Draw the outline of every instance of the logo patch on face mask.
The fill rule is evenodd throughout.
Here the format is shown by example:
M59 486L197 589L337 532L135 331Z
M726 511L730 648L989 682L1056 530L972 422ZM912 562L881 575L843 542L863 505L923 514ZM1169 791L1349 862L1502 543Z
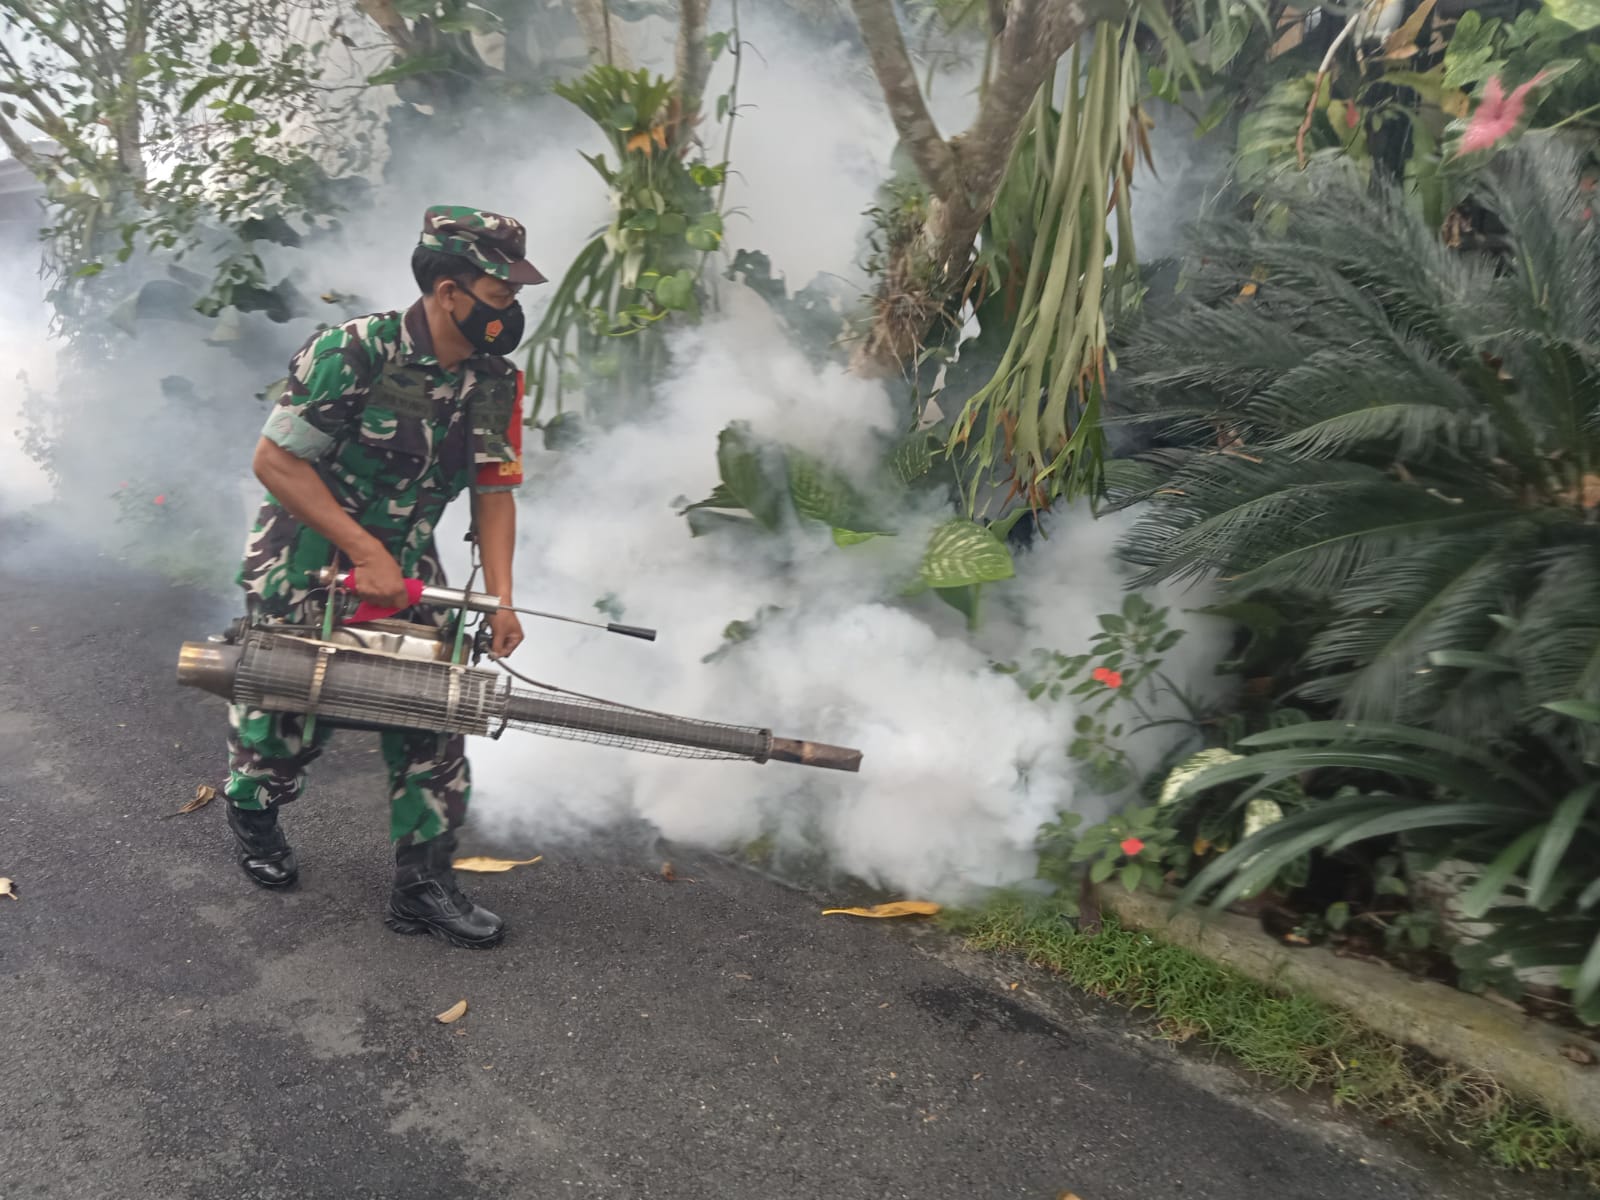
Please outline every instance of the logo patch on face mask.
M488 323L485 327L484 333L487 340L492 341L498 338L504 327L500 320L495 320Z

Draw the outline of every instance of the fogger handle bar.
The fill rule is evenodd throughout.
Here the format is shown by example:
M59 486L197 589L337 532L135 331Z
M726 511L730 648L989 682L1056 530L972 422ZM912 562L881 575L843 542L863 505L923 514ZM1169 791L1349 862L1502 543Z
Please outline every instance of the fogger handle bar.
M597 622L503 604L498 596L465 590L427 585L417 579L407 579L408 605L424 605L492 614L504 609L526 615L578 624L648 641L655 641L657 633L652 629L613 622ZM388 607L363 601L349 620L353 623L381 619L403 610L398 607ZM355 572L351 571L341 579L337 567L326 567L316 574L316 580L324 586L354 589Z

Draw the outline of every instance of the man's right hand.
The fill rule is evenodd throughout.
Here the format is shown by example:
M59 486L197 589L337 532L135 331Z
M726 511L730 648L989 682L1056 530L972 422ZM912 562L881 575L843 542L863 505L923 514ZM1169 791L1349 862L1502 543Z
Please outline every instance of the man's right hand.
M369 554L355 560L353 589L361 600L391 608L404 608L410 604L405 578L397 562L387 550L379 546Z

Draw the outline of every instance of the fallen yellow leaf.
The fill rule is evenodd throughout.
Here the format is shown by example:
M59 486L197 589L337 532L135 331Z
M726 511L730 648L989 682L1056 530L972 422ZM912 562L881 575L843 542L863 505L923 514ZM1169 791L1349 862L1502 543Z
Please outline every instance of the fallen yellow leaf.
M15 901L20 898L14 889L14 885L12 880L8 878L0 877L0 896L8 896Z
M443 1024L453 1023L467 1012L467 1000L462 999L448 1009L436 1015L436 1021Z
M870 908L860 907L838 908L823 910L823 915L841 914L877 918L886 918L919 915L932 915L940 912L942 906L934 902L920 901L899 901L874 906Z
M630 137L625 144L625 149L630 152L637 151L642 151L648 154L650 150L651 138L649 132L641 132Z
M458 870L481 873L504 872L521 865L531 865L542 860L542 855L526 860L509 860L477 856L454 859L451 865Z
M186 814L197 810L208 804L215 798L216 789L210 785L202 784L196 786L194 798L183 805L169 816Z

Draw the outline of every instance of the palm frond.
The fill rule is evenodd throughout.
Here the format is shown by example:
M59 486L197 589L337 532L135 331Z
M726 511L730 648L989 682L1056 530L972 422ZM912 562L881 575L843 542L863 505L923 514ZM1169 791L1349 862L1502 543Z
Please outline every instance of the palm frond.
M1514 520L1499 525L1491 536L1479 531L1421 540L1408 553L1378 562L1352 577L1336 598L1336 618L1309 645L1304 662L1318 677L1302 689L1309 698L1339 701L1341 713L1357 721L1429 721L1463 673L1431 664L1430 653L1484 647L1499 630L1491 616L1505 606L1508 584L1524 565L1528 524Z

